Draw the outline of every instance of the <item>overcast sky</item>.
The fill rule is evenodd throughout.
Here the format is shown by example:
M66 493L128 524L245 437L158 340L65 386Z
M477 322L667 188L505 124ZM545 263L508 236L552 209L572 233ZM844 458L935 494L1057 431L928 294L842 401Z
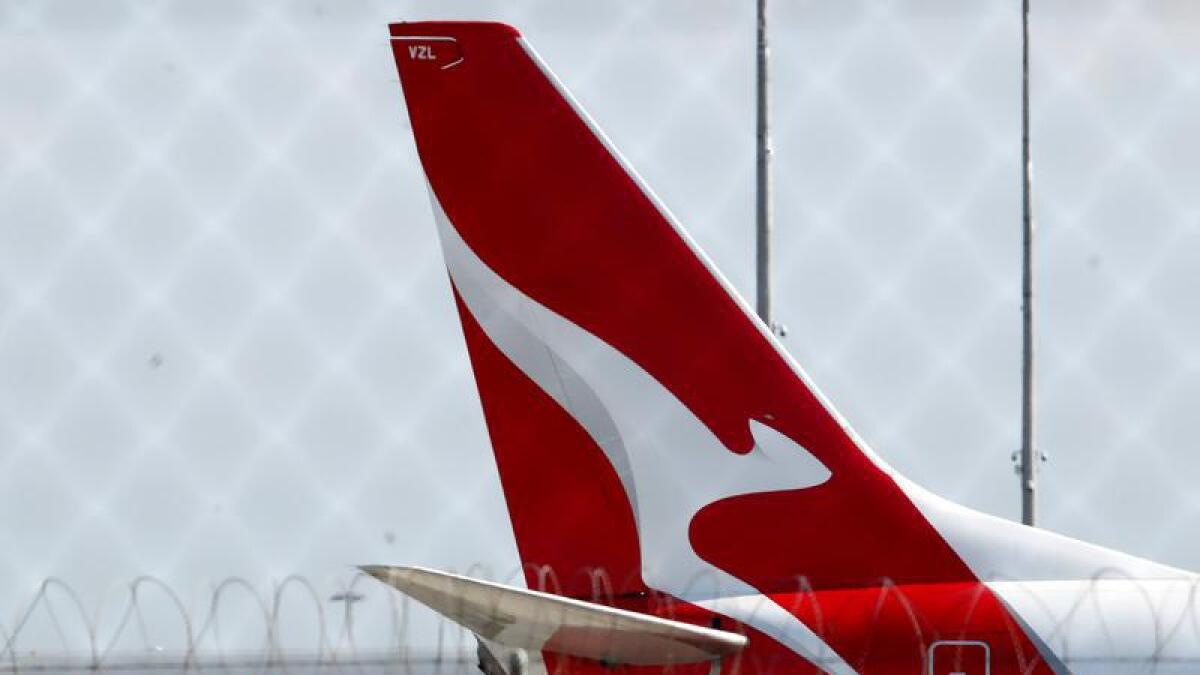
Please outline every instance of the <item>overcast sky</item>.
M0 573L0 617L13 616L42 577L61 575L89 602L144 572L200 599L211 582L234 574L262 585L298 572L329 589L356 563L416 563L461 569L480 563L502 578L518 564L386 37L389 19L496 18L517 25L742 293L753 296L753 2L439 2L8 2L0 6ZM872 447L906 475L937 492L990 513L1018 517L1018 487L1009 456L1019 446L1019 2L773 2L779 317L790 328L785 344ZM1043 526L1189 569L1200 569L1200 455L1192 428L1200 401L1200 14L1193 2L1038 2L1033 19L1033 137L1036 186L1040 445L1052 458L1043 468Z

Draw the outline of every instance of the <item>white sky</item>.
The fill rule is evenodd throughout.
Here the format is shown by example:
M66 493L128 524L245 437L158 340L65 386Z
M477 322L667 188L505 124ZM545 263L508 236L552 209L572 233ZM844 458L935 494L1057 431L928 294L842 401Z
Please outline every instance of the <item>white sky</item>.
M407 562L462 569L479 562L501 577L518 565L386 40L389 19L494 18L517 24L736 286L752 295L753 6L744 2L443 2L5 3L0 9L0 573L0 622L13 615L44 576L62 576L91 604L111 586L148 573L202 599L210 583L233 574L263 585L297 571L330 588L356 562ZM918 483L976 508L1015 518L1019 500L1008 454L1018 446L1019 260L1019 2L775 2L773 25L777 167L778 315L791 329L786 344L874 449ZM1033 31L1041 446L1052 458L1044 467L1042 524L1052 529L1188 568L1200 570L1200 459L1191 425L1200 402L1200 81L1196 73L1200 11L1190 2L1038 2Z

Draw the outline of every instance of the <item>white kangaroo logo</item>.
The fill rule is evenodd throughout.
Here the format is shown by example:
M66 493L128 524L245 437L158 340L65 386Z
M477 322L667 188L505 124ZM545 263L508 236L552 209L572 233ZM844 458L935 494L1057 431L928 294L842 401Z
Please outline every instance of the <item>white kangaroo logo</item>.
M453 282L471 314L502 353L575 418L603 450L619 476L636 516L644 580L650 587L709 608L759 628L832 672L852 672L816 635L777 604L765 600L756 589L698 557L688 539L689 524L696 513L708 505L731 496L815 487L829 479L830 471L803 447L763 423L747 420L756 446L744 456L730 451L683 403L636 363L600 339L529 298L494 272L466 245L433 196L444 252Z

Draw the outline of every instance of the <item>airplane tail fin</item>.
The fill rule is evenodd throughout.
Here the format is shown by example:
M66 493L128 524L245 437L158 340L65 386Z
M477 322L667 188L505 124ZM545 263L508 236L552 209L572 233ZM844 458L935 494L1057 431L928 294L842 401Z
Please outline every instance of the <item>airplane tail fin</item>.
M1162 576L1174 571L950 505L895 474L861 444L768 331L514 28L499 24L434 22L392 24L392 44L511 520L528 587L613 604L658 593L751 625L815 663L826 643L843 656L858 658L874 649L870 634L853 628L881 623L890 611L896 625L920 628L889 647L924 653L924 635L960 636L985 624L1013 641L995 657L1019 660L1037 651L1013 626L1005 606L981 580L996 577L1079 579L1097 564ZM837 605L841 630L832 630L812 603L788 610L771 603L777 594L822 595ZM878 590L906 587L904 605L879 605ZM971 601L948 603L928 585L954 589ZM760 604L739 607L736 598L756 598Z
M391 25L393 50L426 177L517 542L530 585L578 597L639 593L667 574L703 576L719 569L764 591L803 577L817 588L896 580L964 579L971 576L885 470L857 441L767 330L515 30L502 24L435 22Z

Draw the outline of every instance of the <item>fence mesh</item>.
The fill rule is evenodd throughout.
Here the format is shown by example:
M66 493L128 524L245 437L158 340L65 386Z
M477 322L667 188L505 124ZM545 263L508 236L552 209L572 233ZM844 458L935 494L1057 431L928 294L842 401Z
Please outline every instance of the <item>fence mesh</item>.
M388 20L492 17L518 25L739 290L752 292L753 6L749 3L634 0L608 3L506 2L107 2L11 0L0 4L0 578L6 644L91 657L120 647L215 648L219 623L230 650L272 653L272 639L317 655L349 648L335 595L353 563L414 563L466 570L473 561L511 570L517 561L385 36ZM786 344L878 453L915 481L973 507L1012 518L1019 502L1008 459L1018 440L1019 5L1008 1L963 2L772 2L778 203L778 317L791 328ZM1186 0L1087 3L1035 0L1033 18L1033 134L1038 226L1040 446L1052 457L1043 475L1043 526L1190 569L1200 568L1193 412L1200 395L1200 98L1198 9ZM378 613L354 624L359 649L387 652L396 642L437 648L436 626L396 638L387 597L368 592L353 611ZM137 617L111 602L136 588L140 603L160 605L142 642ZM207 579L258 579L226 586L213 620ZM296 574L277 613L270 583ZM27 592L49 577L55 581L29 606ZM186 622L167 589L186 600ZM45 617L52 598L63 627Z

